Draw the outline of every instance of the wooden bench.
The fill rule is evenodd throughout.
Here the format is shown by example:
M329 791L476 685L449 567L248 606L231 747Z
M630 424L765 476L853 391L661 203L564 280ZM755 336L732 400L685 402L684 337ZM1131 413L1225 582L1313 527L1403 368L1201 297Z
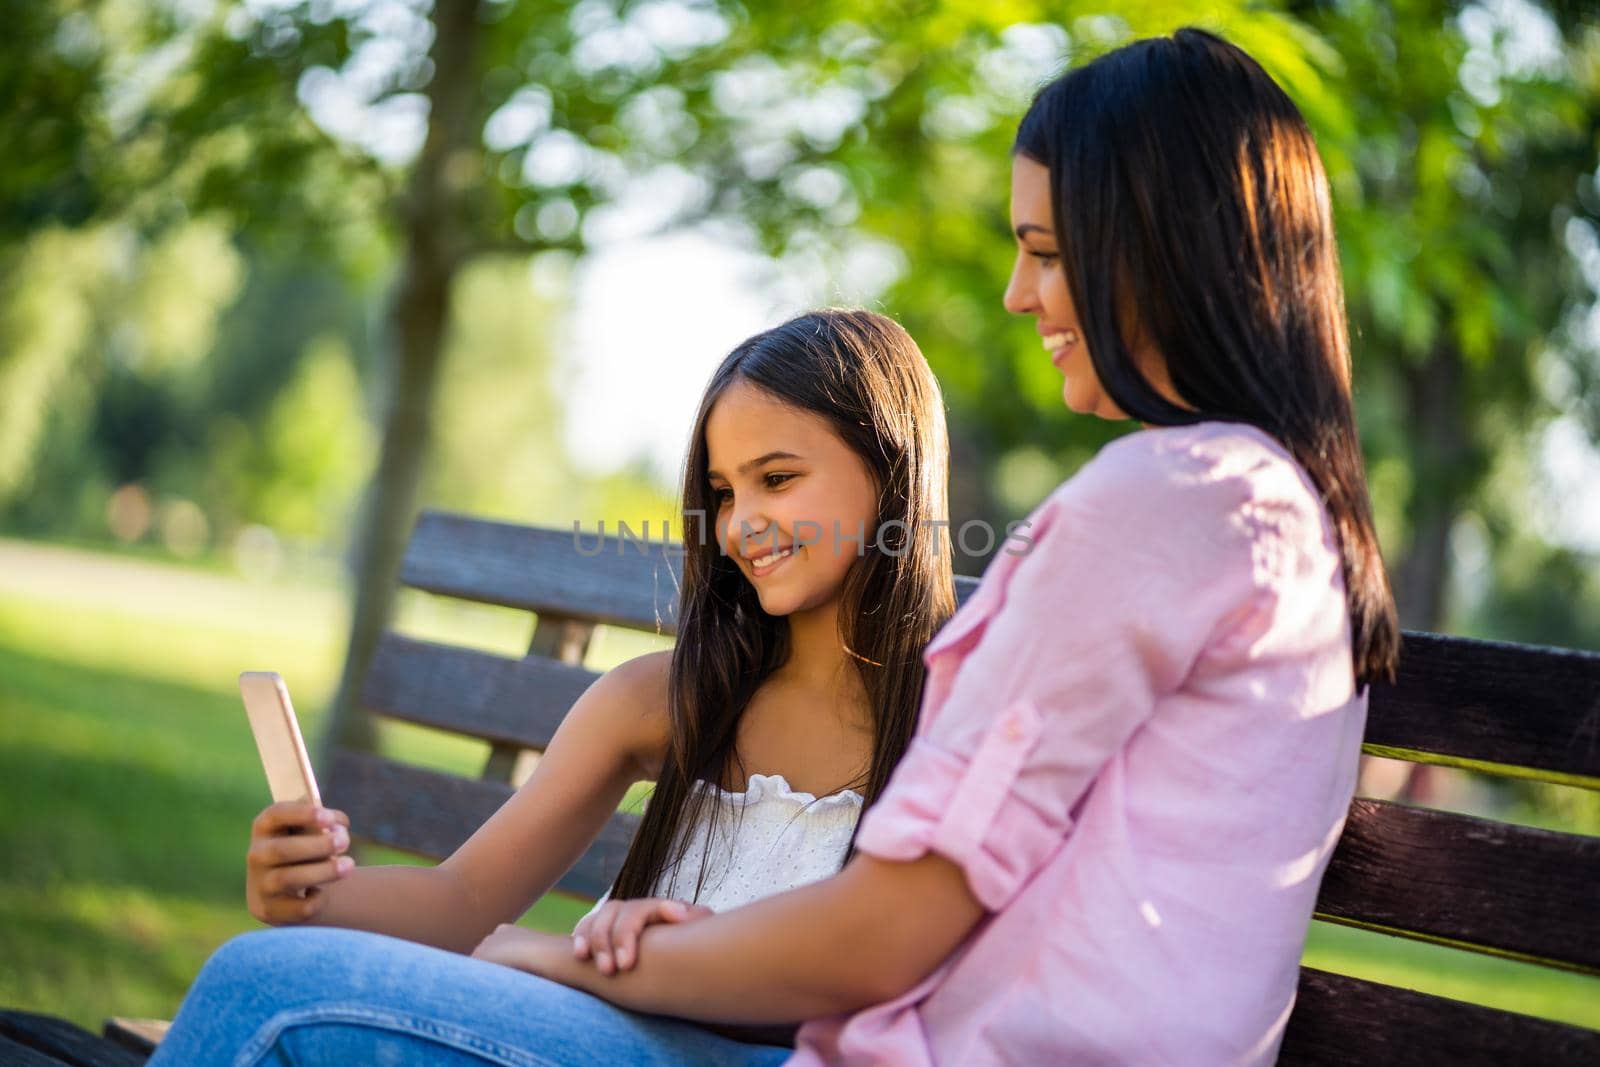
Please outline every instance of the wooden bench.
M426 512L415 527L402 568L402 585L447 597L532 611L538 615L528 654L517 660L387 633L379 646L362 688L361 703L374 714L488 741L491 751L479 778L459 778L362 753L340 752L324 772L327 803L347 811L359 838L438 860L448 855L511 794L528 754L541 751L576 698L598 675L582 662L598 624L673 634L677 592L675 558L658 543L643 550L637 542L584 535L581 552L571 533ZM1600 976L1600 839L1358 798L1321 889L1317 919ZM1600 789L1600 655L1410 633L1398 683L1373 689L1365 748L1371 754ZM1306 968L1279 1061L1286 1064L1600 1064L1600 1033ZM555 891L591 900L609 887L637 824L637 816L617 814L588 853L558 882ZM150 1038L113 1019L105 1033L128 1048L149 1051ZM958 578L958 598L966 600L977 580Z

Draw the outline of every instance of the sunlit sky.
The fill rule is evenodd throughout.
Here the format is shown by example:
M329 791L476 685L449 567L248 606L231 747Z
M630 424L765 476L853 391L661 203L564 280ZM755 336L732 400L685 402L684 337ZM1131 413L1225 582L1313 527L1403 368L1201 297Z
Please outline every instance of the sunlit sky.
M683 233L616 244L587 257L581 267L569 335L574 343L567 357L578 371L565 404L568 448L577 466L594 471L613 469L642 454L655 458L655 470L671 477L684 454L688 433L705 381L726 353L742 339L779 321L796 308L759 284L766 264L762 257L737 251L704 234Z

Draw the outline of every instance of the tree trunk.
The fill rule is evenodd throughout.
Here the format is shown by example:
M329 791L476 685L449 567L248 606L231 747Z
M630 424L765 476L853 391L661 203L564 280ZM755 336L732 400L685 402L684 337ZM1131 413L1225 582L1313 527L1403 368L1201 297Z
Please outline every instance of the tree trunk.
M414 521L417 492L431 434L432 411L449 314L452 284L466 251L460 220L464 191L460 175L482 169L463 167L462 160L478 153L476 62L480 31L479 0L436 0L432 15L436 33L430 53L435 73L426 93L430 103L427 134L399 211L404 243L404 258L385 321L388 380L379 464L365 496L357 537L351 552L355 594L346 660L322 744L324 760L334 747L374 750L375 734L371 719L357 707L356 696L377 642L391 615L402 552Z
M1405 369L1403 379L1408 419L1412 428L1411 465L1415 487L1411 496L1410 533L1395 575L1395 597L1403 628L1436 631L1445 623L1451 530L1470 491L1474 476L1463 417L1461 357L1450 342L1441 340L1422 367Z

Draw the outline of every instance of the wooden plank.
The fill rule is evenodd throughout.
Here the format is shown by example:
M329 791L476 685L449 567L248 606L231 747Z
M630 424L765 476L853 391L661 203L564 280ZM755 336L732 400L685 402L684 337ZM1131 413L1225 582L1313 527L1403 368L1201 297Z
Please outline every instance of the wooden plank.
M582 665L595 631L594 623L546 612L540 615L531 638L527 655L541 657L572 665Z
M1515 958L1529 959L1585 973L1600 973L1600 838L1535 829L1368 799L1356 799L1322 884L1316 911L1319 918Z
M495 522L430 511L420 515L409 542L401 570L401 583L433 593L668 634L675 633L680 557L663 549L659 523L649 527L659 538L645 549L612 533L605 536Z
M545 612L539 615L526 657L546 659L581 668L595 630L593 624ZM494 741L479 778L505 783L515 788L530 777L537 761L538 753L520 745Z
M395 763L367 754L344 750L336 752L326 796L328 804L349 814L353 836L437 860L448 857L515 792L505 784L464 778ZM557 883L555 890L593 900L610 887L639 823L638 815L618 813L610 819L593 845Z
M372 713L510 746L537 749L545 747L569 708L599 675L596 671L535 656L514 660L474 650L413 639L392 632L382 635L361 688L360 704ZM958 589L965 585L969 592L977 583L958 580Z
M48 1064L54 1067L136 1067L144 1062L144 1058L88 1031L67 1020L27 1011L0 1010L0 1063L22 1067L31 1064Z
M1600 653L1509 644L1406 631L1397 680L1393 685L1375 685L1371 692L1365 749L1373 754L1477 769L1600 789Z
M171 1025L171 1020L143 1018L114 1017L105 1021L102 1033L105 1038L144 1057L148 1057L165 1037Z
M435 644L389 633L381 637L361 691L361 705L380 715L505 744L538 749L544 749L571 705L599 675L585 668L538 657L513 660L473 650Z
M1509 1064L1540 1064L1546 1067L1591 1067L1600 1062L1600 1032L1302 967L1296 1004L1288 1023L1278 1062L1281 1067L1432 1067L1502 1067Z
M400 580L407 586L443 595L667 634L675 634L681 559L679 550L660 539L661 523L651 523L649 531L657 536L646 544L609 533L603 538L591 532L575 536L572 531L494 522L430 510L419 517L405 555ZM973 578L956 578L958 602L964 602L978 582ZM671 530L681 532L680 517L673 516Z

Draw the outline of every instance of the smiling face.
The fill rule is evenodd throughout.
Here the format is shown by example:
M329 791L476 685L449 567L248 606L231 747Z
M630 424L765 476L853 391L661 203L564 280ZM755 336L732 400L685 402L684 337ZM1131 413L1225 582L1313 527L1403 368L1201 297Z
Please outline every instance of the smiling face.
M847 572L858 557L857 531L863 531L862 545L871 544L877 512L877 488L869 468L821 416L787 405L746 380L736 380L718 397L704 423L709 485L719 545L756 589L763 610L772 615L787 615L832 604L837 599ZM834 539L835 522L842 537Z
M1018 246L1016 262L1004 296L1004 307L1013 313L1034 316L1049 359L1064 375L1062 397L1068 409L1113 420L1128 417L1106 393L1093 365L1078 313L1066 282L1056 238L1049 168L1019 153L1013 157L1011 216ZM1150 346L1135 342L1131 347L1135 363L1158 393L1178 402L1161 356Z

